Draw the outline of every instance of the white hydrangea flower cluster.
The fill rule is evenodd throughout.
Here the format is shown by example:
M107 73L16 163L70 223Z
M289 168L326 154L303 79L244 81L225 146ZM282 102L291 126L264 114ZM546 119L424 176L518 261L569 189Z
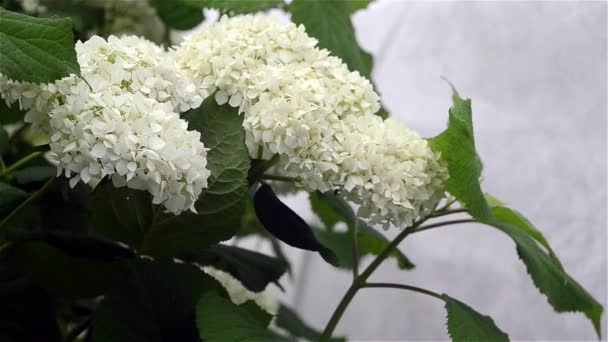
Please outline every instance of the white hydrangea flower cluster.
M15 82L0 77L0 94L9 104L18 100L21 109L29 109L25 120L49 133L51 151L48 157L58 166L58 173L65 173L73 187L80 179L85 183L111 176L114 185L149 191L153 196L153 203L164 205L168 211L178 214L187 209L194 211L194 203L206 185L210 173L206 168L206 152L198 131L188 131L186 121L180 118L178 113L201 105L202 97L196 93L197 86L178 72L171 56L153 43L134 36L119 38L112 36L106 41L98 36L76 46L82 77L71 76L50 84L37 85L25 82Z
M255 302L258 306L268 313L274 316L278 313L279 303L265 290L257 293L249 290L237 279L228 273L210 266L202 267L203 271L218 281L226 290L231 300L234 304L239 305L251 300Z
M279 167L289 176L297 178L300 186L313 191L342 190L350 200L360 205L358 214L369 219L371 223L408 225L423 212L434 206L443 194L443 183L447 174L439 159L424 139L404 126L392 120L383 121L374 114L380 109L378 96L374 91L371 83L357 72L351 72L341 59L329 55L328 50L316 48L317 41L307 35L303 26L279 23L273 19L255 16L241 16L231 18L223 17L217 24L188 38L175 51L177 64L190 78L200 80L199 91L203 97L213 94L219 104L227 103L245 114L244 125L247 135L246 142L252 157L258 157L258 151L263 151L263 159L276 154L280 155Z

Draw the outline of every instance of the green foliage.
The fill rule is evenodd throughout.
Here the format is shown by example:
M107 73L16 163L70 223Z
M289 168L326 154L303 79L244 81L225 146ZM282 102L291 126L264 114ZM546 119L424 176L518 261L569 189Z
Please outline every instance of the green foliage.
M16 341L33 342L42 341L57 342L61 341L61 336L55 315L55 307L52 299L47 292L22 272L13 251L3 250L0 254L0 301L2 305L0 312L0 341Z
M482 220L490 217L491 213L485 199L479 183L482 169L482 164L476 152L475 147L470 100L464 100L454 93L453 98L453 104L449 111L448 129L428 141L435 151L440 153L448 168L449 178L446 183L446 189L464 205L475 218Z
M0 182L0 215L8 212L16 206L20 200L22 200L28 195L24 191L18 188L12 186L5 183Z
M285 339L267 329L265 324L259 320L259 313L253 313L243 305L238 305L234 304L229 300L220 296L212 290L202 295L197 305L196 314L196 319L198 330L202 339L209 342L224 341L285 341Z
M50 82L71 74L79 74L79 66L76 59L72 30L72 23L70 18L58 19L50 19L36 18L6 10L0 7L0 72L10 78L19 81L42 82Z
M336 56L340 57L347 64L351 70L357 70L364 76L369 77L371 73L371 60L369 55L358 46L350 16L349 3L345 0L324 1L322 0L294 0L289 7L294 22L298 24L303 24L306 28L306 32L319 40L318 46L329 50Z
M280 305L276 320L276 325L289 333L293 337L305 339L309 341L319 341L321 334L301 320L301 318L291 309L284 305ZM335 342L344 342L347 340L343 337L330 338L330 341Z
M254 1L246 0L186 0L195 3L200 3L203 7L219 9L220 11L231 14L237 14L252 13L266 10L277 7L283 4L283 0L258 0Z
M325 193L316 192L310 194L311 205L315 213L326 225L327 230L315 229L315 234L320 241L335 252L338 257L340 267L351 269L353 267L352 252L351 253L353 227L357 223L360 256L377 255L391 242L385 236L369 226L357 217L352 209L346 201L340 197L329 192ZM402 269L411 269L416 266L398 249L394 249L389 256L397 261L398 268ZM330 229L338 222L345 222L350 228L348 232L335 232Z
M592 322L599 337L602 306L588 292L566 273L541 232L519 213L505 206L498 200L490 196L484 196L479 181L481 176L482 166L475 149L470 101L462 99L454 93L452 107L449 112L449 120L448 129L429 141L434 150L440 152L447 163L450 177L446 184L447 189L469 212L477 221L497 228L511 237L516 244L518 253L539 291L547 296L549 302L557 312L569 312L574 311L583 312Z
M6 152L9 148L9 138L8 134L4 128L0 126L0 155Z
M141 259L124 265L120 280L116 282L101 302L94 316L93 323L93 342L100 342L129 341L133 342L174 341L186 342L191 341L200 341L195 324L195 306L198 299L206 290L223 291L222 286L195 266L160 260L153 261Z
M252 291L257 292L264 290L270 282L278 282L279 278L286 272L288 265L284 260L259 253L236 247L219 244L217 244L199 252L188 254L184 259L196 262L201 265L213 265L214 267L225 271L241 281L245 287Z
M199 109L193 110L182 116L188 120L190 128L201 132L201 139L210 150L207 156L208 165L211 175L208 181L209 186L203 193L196 204L197 213L183 213L179 216L162 213L163 208L152 206L150 195L146 192L123 188L118 189L107 183L98 187L93 195L92 202L92 224L96 230L108 238L121 241L147 255L160 256L179 256L185 253L197 251L214 243L231 238L239 230L241 217L245 208L245 201L248 189L247 178L249 167L249 157L244 141L244 132L242 128L242 116L237 115L237 110L228 106L220 106L210 97Z
M150 0L151 5L156 8L156 11L165 24L174 29L181 30L187 30L193 28L202 22L204 18L202 9L198 6L192 4L187 0L176 0L172 1L160 0Z
M92 298L104 294L113 281L118 279L119 263L115 261L110 261L72 256L65 252L42 241L19 242L15 247L15 256L24 274L53 296L67 301L71 301L81 298Z
M549 302L557 312L583 312L591 321L599 337L601 332L601 317L603 308L587 291L565 272L556 259L541 249L539 245L525 230L511 222L505 221L498 218L493 218L485 222L504 232L513 239L517 247L517 253L526 266L527 270L540 292L546 295Z
M26 184L43 181L55 176L57 172L55 167L49 165L44 166L30 166L16 171L11 174L15 179L17 183L22 184Z
M318 241L311 228L303 219L280 200L269 185L262 183L254 195L254 206L257 217L267 231L278 239L293 247L310 251L318 252L321 257L327 262L337 267L337 260L336 254Z
M18 122L24 118L25 112L19 110L18 105L14 104L9 107L4 100L0 100L0 124L8 124Z
M445 307L447 311L447 323L448 333L454 342L483 341L509 341L508 335L503 332L497 327L492 319L488 316L482 315L467 305L444 294L442 296L446 303Z

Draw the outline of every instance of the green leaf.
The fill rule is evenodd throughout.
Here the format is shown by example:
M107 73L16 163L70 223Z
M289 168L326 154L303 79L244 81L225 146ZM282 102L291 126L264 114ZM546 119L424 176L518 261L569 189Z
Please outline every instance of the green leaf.
M221 11L233 14L253 13L266 10L280 6L283 2L283 0L257 0L253 1L249 0L187 0L191 2L199 2L204 7L219 9Z
M186 113L181 116L188 120L190 128L201 132L201 139L209 150L207 157L207 167L211 173L208 184L195 205L198 214L187 212L178 215L164 214L161 206L153 206L150 196L147 192L123 188L115 188L108 182L99 186L92 195L92 214L91 223L95 230L110 239L123 242L147 255L173 257L200 250L215 243L229 239L240 229L240 220L245 208L245 202L248 190L247 175L249 168L249 157L244 141L243 118L237 114L237 109L226 106L218 106L211 95L200 108Z
M290 333L291 336L305 339L309 341L320 341L321 333L312 328L304 322L301 319L293 310L281 304L277 315L276 322L277 326ZM335 342L344 342L347 340L343 337L334 337L329 340Z
M30 278L34 280L47 291L54 296L68 300L74 300L80 298L93 298L104 293L110 285L118 276L119 265L118 261L107 262L71 256L57 248L53 247L42 241L19 242L15 247L16 256L24 273Z
M353 13L357 11L362 10L367 8L371 1L372 0L346 0L347 3L351 13Z
M52 230L48 231L22 231L11 230L6 233L6 239L18 243L22 243L28 241L42 241L52 246L61 250L69 256L95 260L107 261L111 261L123 258L131 258L135 256L134 252L127 248L112 241L99 237L87 234Z
M498 205L491 208L492 215L498 220L510 223L515 227L520 229L529 236L534 239L543 246L556 263L561 267L561 263L555 254L547 241L541 231L540 231L528 220L518 212L503 205Z
M150 342L173 341L187 342L200 340L196 330L195 317L195 309L198 298L206 291L213 290L223 292L223 288L212 278L195 266L162 260L153 261L141 259L129 263L124 269L120 281L116 282L114 287L104 296L93 318L93 341L100 342L128 341L133 342Z
M62 340L56 317L55 305L51 296L31 279L21 272L17 259L14 255L14 249L5 249L0 254L0 303L2 303L2 310L0 310L0 341L12 341L35 342L39 341L58 342Z
M202 295L197 305L196 314L196 318L198 330L202 339L208 342L223 341L284 341L286 340L268 329L250 312L245 307L234 304L228 299L222 297L212 291L210 291Z
M232 246L218 244L212 246L205 250L195 253L187 255L185 259L190 261L194 261L202 265L212 265L216 268L226 271L242 282L245 287L252 291L257 292L264 290L269 283L278 281L281 276L286 272L288 266L286 262L278 258L268 256L263 254Z
M80 74L79 66L77 62L72 29L72 21L68 18L59 19L37 18L13 12L0 8L0 72L13 80L34 82L38 83L51 82L70 74Z
M527 270L540 292L547 296L549 302L557 312L583 312L592 322L599 337L601 333L601 317L603 308L587 291L565 272L560 264L549 254L540 248L539 244L523 229L508 221L504 221L499 218L491 218L484 223L494 226L511 237L516 244L518 255L526 266Z
M0 155L4 154L9 148L9 136L6 130L1 126L0 127Z
M45 181L51 177L55 177L57 172L56 168L52 166L48 165L46 166L34 166L26 167L22 169L14 171L12 174L18 184L27 184L35 182Z
M175 0L171 1L161 0L151 0L150 3L155 8L160 18L170 27L179 30L187 30L193 28L202 22L204 19L202 8L198 6L190 4L190 1L186 0Z
M479 180L481 175L482 165L475 149L471 109L471 101L462 99L455 93L453 99L453 105L449 111L448 127L444 132L429 140L430 145L435 151L440 153L448 168L449 178L446 182L446 189L467 208L473 217L482 220L491 217L490 210L480 186Z
M0 99L0 124L9 124L17 122L23 120L25 112L19 109L17 103L15 103L9 107L3 99Z
M482 315L467 305L457 300L452 298L445 294L441 295L446 302L445 307L447 311L447 323L448 333L454 342L458 342L481 341L485 342L496 341L509 341L509 337L497 327L492 319L488 316Z
M18 188L12 186L5 183L0 182L0 215L7 213L18 205L18 201L19 202L27 197L27 194L22 190Z
M357 217L352 209L346 201L340 197L330 192L323 193L318 192L310 194L311 204L315 213L320 217L322 221L331 223L344 222L351 228L348 232L336 233L338 232L323 231L318 229L314 230L316 236L323 243L337 254L339 261L339 266L345 268L352 268L352 253L350 252L352 243L352 229L357 222L357 226L360 256L377 255L391 242L384 235L369 226ZM396 260L400 269L411 269L416 266L398 249L395 249L388 255Z
M318 39L320 48L328 49L334 55L339 57L348 65L351 70L357 70L364 76L369 77L371 73L371 67L369 61L369 56L365 56L365 52L362 51L358 45L350 17L350 10L349 5L346 0L335 0L331 1L317 0L294 0L289 7L292 17L292 21L297 24L303 24L308 34Z
M318 241L311 228L303 219L280 200L269 185L262 183L255 193L254 198L254 206L257 217L267 231L275 237L287 244L293 247L310 251L317 251L325 261L337 267L337 257L331 250L327 248Z
M90 199L91 215L90 223L94 231L109 239L122 242L138 250L142 247L143 242L150 229L154 216L154 209L151 197L147 192L125 188L115 188L108 180L102 184L98 185L92 194Z
M238 109L227 105L221 106L217 105L212 95L205 100L200 108L187 112L181 116L189 122L189 128L199 131L205 147L209 149L207 156L207 167L211 173L208 183L208 187L199 198L195 206L198 214L183 213L178 216L172 215L161 215L147 235L141 251L149 254L171 256L199 250L214 243L230 239L240 229L241 217L244 212L248 189L247 177L250 164L249 154L245 142L245 134L242 124L243 116L238 114Z
M330 205L329 204L326 199L319 198L322 194L315 192L313 193L309 193L309 198L312 210L322 222L324 226L327 230L333 230L335 225L340 222L346 222L345 219L344 214L339 212Z

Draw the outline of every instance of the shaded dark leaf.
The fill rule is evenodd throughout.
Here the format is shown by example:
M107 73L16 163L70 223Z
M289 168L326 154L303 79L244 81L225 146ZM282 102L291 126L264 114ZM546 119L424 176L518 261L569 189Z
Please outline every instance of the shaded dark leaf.
M194 261L202 265L212 265L216 268L226 271L242 282L245 287L252 291L257 292L264 290L269 283L278 281L281 276L287 271L287 264L281 259L237 247L218 244L212 246L207 249L200 252L187 255L186 260Z
M81 233L58 231L18 231L12 230L7 232L6 236L7 240L19 243L29 241L42 241L61 250L65 253L70 256L88 259L106 261L111 261L122 258L131 258L135 256L134 252L128 248L106 239Z
M221 341L285 341L286 339L267 329L263 322L246 308L242 305L233 304L230 300L222 297L212 291L210 291L202 295L197 305L196 314L197 327L201 337L206 341L210 342Z
M319 243L308 224L298 215L283 203L278 198L269 185L263 183L254 195L254 205L257 217L266 229L275 237L291 246L301 249L319 252L326 261L337 266L337 258L333 252Z
M162 260L155 261L140 259L126 264L121 277L103 299L95 313L92 326L94 342L114 342L119 341L140 342L158 342L165 341L196 342L200 341L195 322L195 309L198 298L206 291L212 290L224 293L223 289L219 283L195 266Z
M290 333L291 336L305 339L309 341L319 341L321 336L320 332L312 328L304 322L301 319L293 310L283 305L281 305L278 312L276 322L277 326ZM329 340L335 342L343 342L347 340L343 337L334 337Z

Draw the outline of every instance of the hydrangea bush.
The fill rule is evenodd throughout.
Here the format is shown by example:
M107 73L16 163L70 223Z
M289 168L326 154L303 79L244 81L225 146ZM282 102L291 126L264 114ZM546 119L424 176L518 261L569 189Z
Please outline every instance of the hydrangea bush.
M490 318L454 298L412 285L369 281L373 273L388 258L394 258L404 272L415 266L397 247L409 235L453 224L476 222L497 229L511 238L535 285L557 312L580 312L588 316L599 335L603 307L566 272L541 232L520 214L481 190L482 164L476 153L470 100L463 98L454 90L446 131L428 140L388 115L370 79L374 59L357 45L349 15L369 4L367 0L224 0L58 1L8 0L0 10L0 277L0 339L10 341L189 341L344 340L333 333L357 291L368 287L397 288L435 297L446 305L448 336L457 341L508 340L508 336ZM353 281L323 329L318 331L298 318L296 311L273 299L267 288L305 275L293 274L283 251L290 247L314 252L337 269L353 271ZM308 191L312 208L322 224L305 222L275 194L288 191ZM175 45L171 33L196 27L204 20L203 9L219 11L220 16ZM272 246L273 256L238 247L237 240L254 235ZM281 22L264 12L274 8L290 13L292 23ZM398 229L396 239L386 239L381 229Z

